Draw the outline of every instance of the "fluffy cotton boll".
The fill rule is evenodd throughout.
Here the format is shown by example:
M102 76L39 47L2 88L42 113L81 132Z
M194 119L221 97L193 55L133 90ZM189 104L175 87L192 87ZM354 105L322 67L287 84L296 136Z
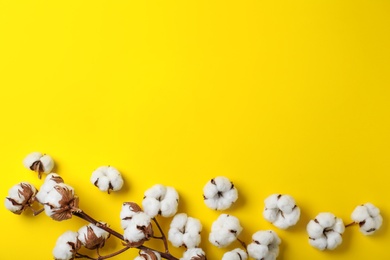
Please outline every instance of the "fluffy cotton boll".
M265 199L265 208L263 212L263 215L266 220L270 222L278 228L285 229L296 224L299 220L300 216L300 208L295 204L295 200L289 195L273 194Z
M374 233L381 227L383 220L382 216L380 214L380 209L375 206L371 203L366 203L364 204L356 207L353 212L352 211L351 217L354 222L359 224L360 228L360 231L365 235L370 235Z
M139 256L133 259L135 260L161 260L161 255L157 252L150 250L140 250L139 252Z
M78 197L74 193L74 189L69 185L62 183L58 183L60 184L55 185L52 190L50 190L45 198L45 203L44 205L45 213L53 219L59 221L65 220L71 218L74 211L78 210Z
M200 248L190 248L185 251L182 258L179 259L181 260L206 260L205 252Z
M152 218L158 215L160 211L161 206L161 202L151 197L145 197L142 202L142 205L145 213L152 217Z
M331 213L319 213L314 220L310 220L307 226L307 230L309 237L309 242L311 246L318 248L316 249L322 250L327 249L332 250L342 243L342 235L345 231L345 227L342 219L336 217Z
M217 210L224 210L229 208L238 198L238 194L237 190L233 184L228 178L224 177L215 177L205 184L203 191L203 196L206 206L212 209Z
M84 246L88 249L93 249L102 248L104 245L106 240L109 236L108 232L92 224L90 224L80 228L78 231L78 238L79 240L82 244ZM104 223L101 223L106 226L108 226Z
M56 244L53 250L53 253L54 259L59 260L67 260L74 259L75 256L78 250L80 249L81 245L80 241L78 239L78 233L76 232L68 231L64 233L57 239Z
M110 193L110 191L117 191L121 189L123 185L123 179L119 171L115 168L111 166L102 166L98 168L92 173L92 175L90 181L97 187L102 191L104 191Z
M142 210L139 206L139 205L133 202L126 202L122 204L122 208L120 213L121 225L122 229L126 229L129 224L130 224L131 220L137 213L142 212Z
M33 202L35 201L35 197L37 193L37 191L35 187L31 184L27 182L22 182L16 185L15 185L8 191L8 195L5 200L5 207L9 210L15 214L21 214L26 208L30 207Z
M143 212L140 212L135 215L134 215L130 221L129 225L127 227L124 231L124 239L129 242L132 243L142 242L148 240L152 237L153 233L153 231L151 223L151 219L148 215Z
M163 200L161 202L161 206L160 210L161 212L160 214L164 217L170 217L176 214L178 206L179 197L177 191L173 188L171 187L167 187L167 191L165 196Z
M267 231L259 231L252 235L252 243L248 245L247 249L250 257L260 260L261 259L274 260L279 254L279 246L281 242L280 238L278 236L274 231L269 230Z
M201 240L200 233L202 229L202 226L199 220L191 217L188 217L185 213L181 213L176 215L173 219L171 223L170 228L168 232L168 240L176 247L184 246L187 248L193 248L199 245Z
M35 171L38 173L38 177L41 178L41 173L50 173L54 166L54 162L52 158L48 155L39 153L40 152L34 152L29 154L25 157L23 161L23 165L28 169Z
M144 198L142 202L143 208L144 208L144 212L153 218L159 214L165 217L170 217L174 215L177 211L178 203L179 199L177 191L172 187L166 187L160 184L156 184L144 193Z
M243 250L239 248L237 248L233 250L225 253L222 258L222 260L246 260L248 257L247 253Z
M226 214L221 214L216 221L214 221L211 228L211 232L209 235L209 242L218 247L225 247L227 246L237 239L243 228L241 226L239 221L236 217Z
M46 176L44 183L41 185L40 189L37 194L36 197L39 203L44 204L45 202L45 198L47 195L54 187L56 185L59 183L63 183L64 182L62 178L58 174L54 173L50 173L50 174Z

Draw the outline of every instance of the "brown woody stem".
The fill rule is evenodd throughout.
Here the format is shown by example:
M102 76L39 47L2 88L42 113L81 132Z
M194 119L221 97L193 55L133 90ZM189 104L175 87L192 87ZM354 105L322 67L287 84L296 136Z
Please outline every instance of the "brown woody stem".
M157 239L161 239L163 241L166 254L167 253L169 253L169 250L167 240L165 235L163 231L156 218L152 218L152 219L155 223L159 230L161 235L162 236Z
M353 222L351 223L350 223L346 225L345 224L345 228L356 225L357 224L359 223Z

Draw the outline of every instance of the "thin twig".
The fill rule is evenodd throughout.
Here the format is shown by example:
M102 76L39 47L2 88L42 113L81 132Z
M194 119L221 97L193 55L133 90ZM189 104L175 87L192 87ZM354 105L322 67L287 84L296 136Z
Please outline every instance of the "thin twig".
M165 235L156 218L152 218L159 230L161 235L161 238L160 238L163 242L164 244L165 252L169 254L169 250L167 240Z
M356 225L357 224L359 223L353 222L351 223L350 223L346 225L345 224L345 228Z

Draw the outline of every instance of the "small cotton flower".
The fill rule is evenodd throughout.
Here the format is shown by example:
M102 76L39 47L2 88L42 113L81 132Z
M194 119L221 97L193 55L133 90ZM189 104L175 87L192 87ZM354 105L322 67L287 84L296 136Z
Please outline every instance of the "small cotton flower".
M179 259L181 260L207 260L205 253L201 248L190 248L185 251L182 258Z
M184 213L175 215L170 225L170 228L168 232L168 240L176 247L183 246L187 248L192 248L196 247L200 244L201 240L200 233L202 229L202 226L199 220L195 218L189 217Z
M146 191L145 190L144 197L142 203L144 211L148 215L153 218L158 214L164 217L170 217L176 214L178 206L179 197L177 191L173 187L169 187L159 184L152 187Z
M25 157L23 161L23 165L28 169L29 169L38 173L38 177L41 178L41 173L46 173L44 174L50 173L54 166L54 162L52 158L48 155L37 152L34 152L29 154Z
M81 247L81 243L78 239L78 233L76 232L68 231L64 233L57 239L56 244L53 250L53 255L55 260L70 260L75 258L77 252L80 248Z
M51 173L47 175L44 182L41 186L36 196L37 201L43 204L45 203L45 199L47 195L54 187L56 185L64 182L63 180L58 174L54 173Z
M93 249L102 248L110 235L108 232L100 228L93 224L89 224L82 227L78 230L78 239L82 244L82 245L88 249ZM107 226L106 224L102 223L103 225Z
M257 260L264 260L262 259L271 260L275 260L279 254L279 246L281 241L277 234L271 230L266 231L259 231L252 235L252 242L247 247L248 252L249 256Z
M364 235L370 235L374 233L381 227L383 220L383 219L378 208L371 203L365 203L365 204L357 206L354 210L351 215L351 217L354 222L359 224L360 230Z
M205 204L210 208L216 210L223 210L227 209L237 200L238 196L237 190L232 182L228 178L224 177L215 177L208 182L204 187L203 192L203 196Z
M110 193L110 191L117 191L121 189L123 185L124 182L120 173L117 169L111 166L102 166L98 168L92 173L92 175L90 181L97 187L102 191L104 191Z
M225 214L221 214L216 221L214 221L211 228L211 232L209 235L209 241L214 245L221 248L227 246L237 239L243 228L241 226L239 220L235 217L231 215Z
M78 205L79 201L77 196L74 193L74 189L70 186L66 184L62 183L58 183L50 190L46 196L44 205L45 213L53 219L59 221L60 221L72 218L72 213L79 210Z
M247 253L243 250L239 248L237 248L233 250L225 253L222 258L222 260L246 260L248 257Z
M138 256L133 260L161 260L161 257L159 253L151 250L140 250L139 252L139 256Z
M37 192L36 188L31 184L27 182L22 182L18 184L13 186L8 192L8 197L6 197L5 202L5 207L12 212L19 215L20 214L26 209L30 207L34 201L36 196Z
M300 217L300 208L296 204L294 199L288 195L274 194L265 199L265 208L263 212L263 215L266 220L270 222L278 228L285 229L296 224Z
M345 231L345 227L342 219L338 218L331 213L319 213L314 220L310 220L307 226L307 230L309 237L309 243L314 247L320 250L324 250L327 249L332 250L342 243L342 235Z

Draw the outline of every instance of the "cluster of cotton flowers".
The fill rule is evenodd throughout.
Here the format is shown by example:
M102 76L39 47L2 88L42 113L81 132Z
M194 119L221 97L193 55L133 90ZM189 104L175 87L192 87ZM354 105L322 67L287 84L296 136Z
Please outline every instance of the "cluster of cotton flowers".
M171 217L176 214L178 206L179 198L177 191L172 187L166 186L159 184L157 184L145 191L144 196L142 203L144 212L152 218L158 215L165 217Z
M265 208L263 212L263 215L266 220L270 222L277 227L281 229L285 229L296 224L300 217L300 208L296 204L294 198L289 195L273 194L265 199Z
M365 204L357 206L354 210L351 215L352 220L360 226L360 231L365 235L370 235L374 233L381 227L383 220L382 216L380 214L380 210L375 206L371 203L365 203Z
M120 213L121 225L124 230L124 238L127 243L132 246L137 246L142 245L146 241L150 239L153 235L153 230L151 222L151 217L142 210L136 203L132 202L125 202L122 206L121 212Z
M345 226L342 219L338 218L334 214L330 213L319 213L314 220L310 220L307 226L307 230L309 237L309 243L314 247L320 249L318 250L323 250L327 249L332 250L334 249L342 243L342 235L345 230Z
M222 258L222 260L246 260L248 257L247 253L242 249L238 248L237 248L233 250L225 253Z
M252 241L247 247L248 252L249 256L257 260L275 260L279 254L279 245L281 241L277 234L271 230L266 231L259 231L253 234Z
M8 191L8 195L5 200L5 205L7 209L14 213L19 215L20 214L26 209L31 207L36 198L37 190L33 185L27 182L22 182L16 185L15 185Z
M41 178L41 174L43 173L47 174L51 172L54 166L54 162L50 155L39 153L41 152L34 152L29 154L25 157L23 161L23 165L28 169L29 169L38 173L38 177Z
M151 250L141 250L140 249L139 254L134 260L161 260L161 256L158 252Z
M204 251L200 248L190 248L185 251L182 258L179 259L181 260L205 260L207 259Z
M200 234L202 229L202 225L199 220L195 218L189 217L185 213L181 213L176 215L171 222L169 231L168 232L168 240L176 247L183 246L187 248L193 248L198 247L201 241L201 237Z
M100 189L99 190L110 193L110 191L119 191L122 187L124 182L122 177L119 171L115 168L111 166L101 166L96 169L92 174L90 180L92 184L93 184Z
M243 229L240 224L239 219L231 215L226 214L222 214L213 222L209 236L209 242L216 246L221 248L230 245L234 241L235 241Z
M238 193L236 188L232 182L226 177L219 176L214 178L207 182L203 189L203 196L205 204L210 208L216 210L223 210L227 209L236 201L238 197Z

